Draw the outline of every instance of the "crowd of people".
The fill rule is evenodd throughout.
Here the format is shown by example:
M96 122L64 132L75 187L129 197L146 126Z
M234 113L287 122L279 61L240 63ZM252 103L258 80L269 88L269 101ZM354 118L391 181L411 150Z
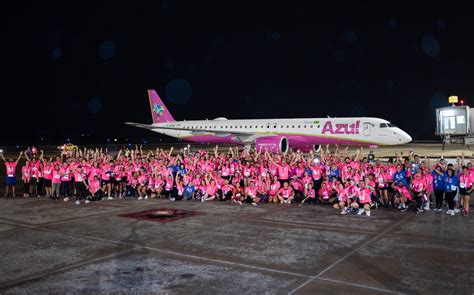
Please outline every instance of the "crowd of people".
M21 169L21 179L24 186L23 197L47 197L53 200L61 199L66 202L73 198L76 204L119 198L149 199L164 198L172 201L195 200L200 202L227 201L238 206L246 203L256 206L262 203L329 205L339 210L341 215L351 213L370 216L371 210L383 206L405 211L411 208L418 213L430 210L441 213L447 206L446 213L452 215L462 211L466 217L469 213L469 199L474 179L474 169L471 163L465 163L464 155L459 156L455 164L449 164L442 158L432 163L427 157L423 159L411 152L396 154L386 162L361 156L364 150L359 148L355 154L350 155L347 148L343 149L326 147L317 153L302 154L299 150L281 154L252 149L240 151L236 148L221 150L216 146L212 151L202 150L191 151L191 145L179 151L158 149L144 152L141 146L134 149L122 149L114 156L103 148L65 150L56 157L46 158L43 151L37 152L20 153L17 159L6 160L2 155L6 168L6 197L10 191L15 196L17 165L23 156L27 159Z

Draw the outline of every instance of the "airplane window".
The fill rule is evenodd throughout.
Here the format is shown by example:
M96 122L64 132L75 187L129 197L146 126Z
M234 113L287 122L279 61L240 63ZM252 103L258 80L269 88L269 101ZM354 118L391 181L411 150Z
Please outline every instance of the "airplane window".
M292 125L292 128L295 128L295 125Z
M387 128L387 124L385 123L380 123L380 126L378 127L383 128Z
M289 128L289 125L287 125L286 128Z
M302 127L300 126L302 125L298 125L298 128Z
M262 126L261 124L261 128L264 128L263 124Z
M315 126L311 125L310 124L310 128L313 128Z
M244 127L247 128L247 125Z
M255 128L258 128L258 125L255 125Z
M269 124L268 126L267 124L267 128L270 128Z
M249 128L252 128L254 126L250 125Z
M225 126L226 130L228 127L229 126Z
M308 125L304 125L304 128L308 127L306 126Z

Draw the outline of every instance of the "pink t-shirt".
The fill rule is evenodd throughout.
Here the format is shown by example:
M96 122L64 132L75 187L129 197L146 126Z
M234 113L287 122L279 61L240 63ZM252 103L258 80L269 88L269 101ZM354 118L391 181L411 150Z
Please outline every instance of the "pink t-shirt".
M15 161L14 163L6 162L5 164L6 168L6 172L8 177L14 177L15 175L17 163Z
M288 198L291 196L293 189L290 187L284 188L284 187L280 189L279 192L283 198L287 199Z

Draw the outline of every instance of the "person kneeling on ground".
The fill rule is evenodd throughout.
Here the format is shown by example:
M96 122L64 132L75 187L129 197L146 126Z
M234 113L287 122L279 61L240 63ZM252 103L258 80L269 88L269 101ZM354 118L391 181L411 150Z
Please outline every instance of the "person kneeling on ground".
M278 199L279 199L281 204L285 203L290 205L295 195L293 190L289 185L289 183L285 181L282 188L279 190L278 195Z
M355 190L355 194L357 197L357 203L359 210L357 213L358 215L362 215L365 210L366 216L370 216L371 200L371 192L369 188L365 184L364 180L360 180L359 183L359 187Z
M257 189L254 181L251 181L249 186L246 187L245 192L246 203L250 203L255 206L256 206L260 199L261 198L257 197Z
M99 201L101 200L103 196L103 192L101 186L100 187L100 182L97 175L95 175L92 181L91 179L87 187L89 191L90 195L90 196L87 197L85 202L86 204L90 202L91 201Z

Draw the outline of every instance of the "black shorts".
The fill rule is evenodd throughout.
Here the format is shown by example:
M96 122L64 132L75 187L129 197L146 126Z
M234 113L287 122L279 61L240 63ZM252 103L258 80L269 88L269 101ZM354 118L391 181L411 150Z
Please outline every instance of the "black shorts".
M459 190L459 194L464 196L469 195L470 195L471 187L465 188L461 188L460 186Z
M44 186L50 188L48 187L52 187L52 180L50 179L44 179Z
M111 184L111 180L110 179L108 180L103 180L102 178L101 183L101 185Z

